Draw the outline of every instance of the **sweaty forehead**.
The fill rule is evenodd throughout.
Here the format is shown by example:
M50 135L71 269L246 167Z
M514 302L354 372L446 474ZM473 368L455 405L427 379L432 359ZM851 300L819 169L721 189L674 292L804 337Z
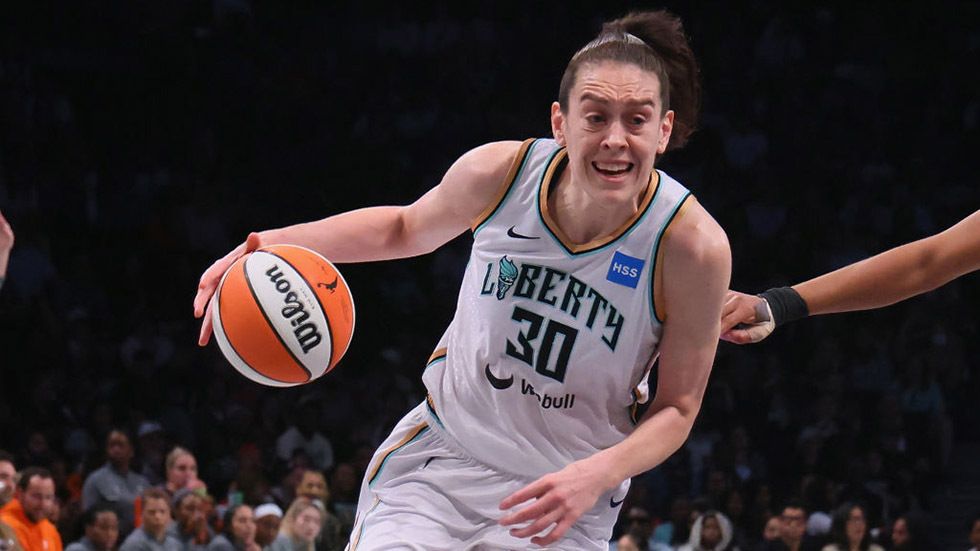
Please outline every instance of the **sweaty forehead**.
M581 67L573 94L576 99L597 99L603 101L640 102L650 102L658 106L660 102L660 84L659 79L655 73L644 70L633 64L607 62L599 64L586 64Z

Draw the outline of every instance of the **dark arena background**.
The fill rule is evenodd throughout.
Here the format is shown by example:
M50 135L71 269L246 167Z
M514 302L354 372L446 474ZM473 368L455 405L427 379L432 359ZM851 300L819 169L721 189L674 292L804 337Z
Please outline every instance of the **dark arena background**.
M682 17L701 65L705 92L700 127L688 147L666 156L658 165L689 187L726 230L733 252L732 288L750 292L797 282L946 228L980 207L980 7L975 3L849 3L679 2L644 6L619 2L450 5L399 3L144 0L136 2L17 2L0 9L0 209L17 235L0 301L0 447L14 455L17 469L40 465L54 472L58 508L53 513L65 545L80 537L81 490L86 476L105 463L106 438L112 426L128 430L135 450L132 467L157 485L165 479L163 456L176 444L194 453L217 520L229 501L289 503L302 468L320 468L331 486L328 507L347 531L360 478L374 449L398 419L425 396L419 374L453 313L471 237L467 234L425 258L342 266L359 309L351 350L334 372L310 385L282 390L256 385L234 371L213 344L199 349L191 305L200 273L254 230L283 226L370 205L409 203L435 184L456 157L484 142L550 135L548 112L569 56L596 34L602 21L640 7L666 7ZM844 502L863 502L873 536L888 550L894 519L910 511L925 518L933 549L968 549L971 522L980 514L980 275L971 274L923 296L877 311L820 317L790 324L753 347L721 344L699 419L686 445L657 469L635 479L614 535L673 527L671 549L685 542L691 510L720 509L734 525L732 546L759 549L764 524L791 499L827 516ZM295 426L330 442L332 458L276 449Z

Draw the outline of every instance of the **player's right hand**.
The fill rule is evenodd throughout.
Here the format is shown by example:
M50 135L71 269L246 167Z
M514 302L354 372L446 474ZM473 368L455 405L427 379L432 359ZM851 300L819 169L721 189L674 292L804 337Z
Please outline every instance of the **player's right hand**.
M768 303L760 297L729 290L722 312L721 329L720 339L737 344L756 343L766 338L776 328L772 313Z
M213 301L211 300L221 279L227 270L241 257L258 249L262 244L261 234L253 232L249 234L245 242L241 244L229 253L212 264L201 276L197 292L194 301L194 318L203 318L198 342L199 346L205 346L209 341L213 330L212 313Z

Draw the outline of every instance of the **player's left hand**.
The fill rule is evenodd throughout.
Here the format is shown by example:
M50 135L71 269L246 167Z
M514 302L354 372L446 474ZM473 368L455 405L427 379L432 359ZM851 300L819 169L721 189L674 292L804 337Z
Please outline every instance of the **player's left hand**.
M561 539L567 531L585 512L593 507L601 494L608 490L608 470L601 469L597 462L588 459L572 463L561 470L544 476L504 499L500 504L500 510L507 510L533 499L532 503L519 510L506 515L499 521L502 526L509 526L531 522L527 527L510 529L511 535L518 538L531 537L531 543L541 546L549 545ZM551 531L542 536L538 536L552 525L556 525Z

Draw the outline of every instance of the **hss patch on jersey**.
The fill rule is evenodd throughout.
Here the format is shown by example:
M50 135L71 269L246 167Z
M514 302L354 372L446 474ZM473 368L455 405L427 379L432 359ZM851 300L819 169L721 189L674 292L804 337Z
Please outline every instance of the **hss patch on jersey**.
M606 279L611 282L632 288L636 288L643 270L645 259L636 258L616 251L610 264Z

